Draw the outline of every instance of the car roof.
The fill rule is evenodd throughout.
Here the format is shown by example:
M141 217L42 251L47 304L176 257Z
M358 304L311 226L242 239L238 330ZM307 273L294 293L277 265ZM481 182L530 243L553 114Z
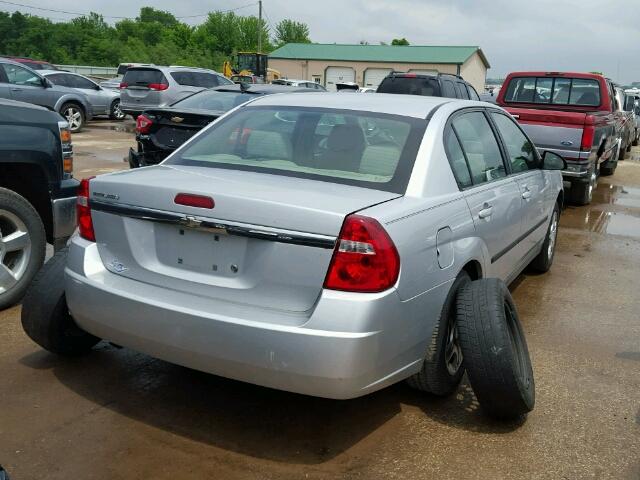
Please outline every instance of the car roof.
M212 73L220 75L217 71L210 69L206 69L197 67L177 66L171 66L149 65L142 65L140 66L133 66L128 68L127 72L131 71L140 70L150 70L154 69L159 70L165 72L184 71L203 72Z
M360 95L346 95L339 93L311 92L303 92L292 95L269 95L260 97L252 102L250 105L312 107L367 111L375 113L391 114L419 118L425 118L439 106L456 100L450 98L408 95L388 94ZM468 101L469 104L478 104L481 102L474 102Z
M306 88L299 88L291 86L275 84L248 84L243 90L242 86L238 84L226 85L212 88L211 90L232 92L236 92L240 93L244 91L248 93L281 93L310 92L310 89Z
M1 60L6 63L27 68L29 68L29 67L8 57L4 57L0 56L0 60Z

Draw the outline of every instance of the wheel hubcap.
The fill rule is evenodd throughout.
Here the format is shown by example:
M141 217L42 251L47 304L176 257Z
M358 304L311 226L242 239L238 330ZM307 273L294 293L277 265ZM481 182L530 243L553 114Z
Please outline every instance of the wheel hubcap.
M25 224L14 213L4 210L0 210L0 294L10 290L24 275L28 265L31 253L31 244L29 234Z
M120 107L120 103L118 102L114 104L113 111L114 117L118 119L122 119L125 116Z
M445 360L447 369L450 375L455 375L461 367L463 358L462 351L459 344L458 334L456 326L455 315L451 315L447 324L445 352Z
M588 190L588 193L589 203L592 199L593 195L593 191L597 184L597 176L595 172L592 172L590 179Z
M80 111L73 107L69 107L65 112L65 116L71 130L76 130L80 128L82 124L82 116Z
M558 214L554 211L549 231L548 255L548 257L550 260L553 256L557 235L558 223Z

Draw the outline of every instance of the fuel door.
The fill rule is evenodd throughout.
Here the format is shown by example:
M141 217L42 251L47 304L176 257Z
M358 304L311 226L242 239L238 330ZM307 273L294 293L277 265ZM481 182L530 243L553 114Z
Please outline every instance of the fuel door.
M440 269L445 269L451 267L454 261L454 253L452 241L453 237L452 231L449 227L445 227L438 230L436 240L436 245L438 262Z

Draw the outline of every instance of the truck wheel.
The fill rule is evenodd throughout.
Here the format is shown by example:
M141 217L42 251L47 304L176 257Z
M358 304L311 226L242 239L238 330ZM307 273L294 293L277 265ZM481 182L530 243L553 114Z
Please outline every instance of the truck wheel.
M18 302L24 294L29 284L43 263L45 258L46 236L43 224L39 215L32 205L23 197L13 191L0 187L0 309L6 308Z
M554 259L559 220L559 206L557 202L554 208L544 242L540 252L530 264L530 267L537 272L544 273L550 269Z
M110 119L120 121L124 120L126 116L126 114L124 114L120 108L120 100L116 98L111 105L110 110L110 116L109 114Z
M464 360L465 367L473 389L483 410L493 417L507 419L520 417L533 409L535 402L535 387L532 367L525 338L513 300L506 286L501 280L492 278L473 281L461 288L457 297L457 324Z
M53 353L68 356L76 356L87 352L101 340L83 331L76 325L67 308L64 289L64 271L68 248L64 248L56 253L42 268L33 281L26 294L23 302L21 318L23 329L30 338L43 348Z
M461 287L470 282L470 276L465 272L461 272L454 282L445 301L438 324L434 330L424 358L421 371L406 380L412 388L440 396L450 395L457 387L464 373L462 352L460 347L456 325L456 296Z
M66 119L69 124L69 128L71 132L75 133L81 131L85 124L85 115L83 109L78 105L74 103L70 102L64 104L60 110L60 114Z
M597 188L597 175L595 171L592 171L588 183L582 182L573 182L570 191L570 201L576 205L587 205L591 203L593 195L593 191Z

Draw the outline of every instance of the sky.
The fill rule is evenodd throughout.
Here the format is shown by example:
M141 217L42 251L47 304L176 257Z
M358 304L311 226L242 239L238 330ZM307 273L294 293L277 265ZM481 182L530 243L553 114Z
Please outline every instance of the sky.
M482 48L492 66L487 75L495 79L515 70L572 71L600 71L624 85L640 79L640 2L636 0L334 0L263 0L265 17L271 26L285 17L300 21L309 25L311 40L321 43L357 43L364 40L372 44L404 37L413 45L476 45ZM255 0L227 0L223 2L212 0L155 0L151 3L128 0L58 0L54 2L39 0L12 0L22 4L76 12L94 11L103 15L136 17L141 7L146 5L169 11L177 16L197 15L212 10L225 10L245 6ZM74 15L34 10L0 3L0 9L7 11L15 10L63 19ZM237 9L238 14L257 14L257 5ZM193 25L205 17L184 19ZM117 20L105 18L111 23Z

